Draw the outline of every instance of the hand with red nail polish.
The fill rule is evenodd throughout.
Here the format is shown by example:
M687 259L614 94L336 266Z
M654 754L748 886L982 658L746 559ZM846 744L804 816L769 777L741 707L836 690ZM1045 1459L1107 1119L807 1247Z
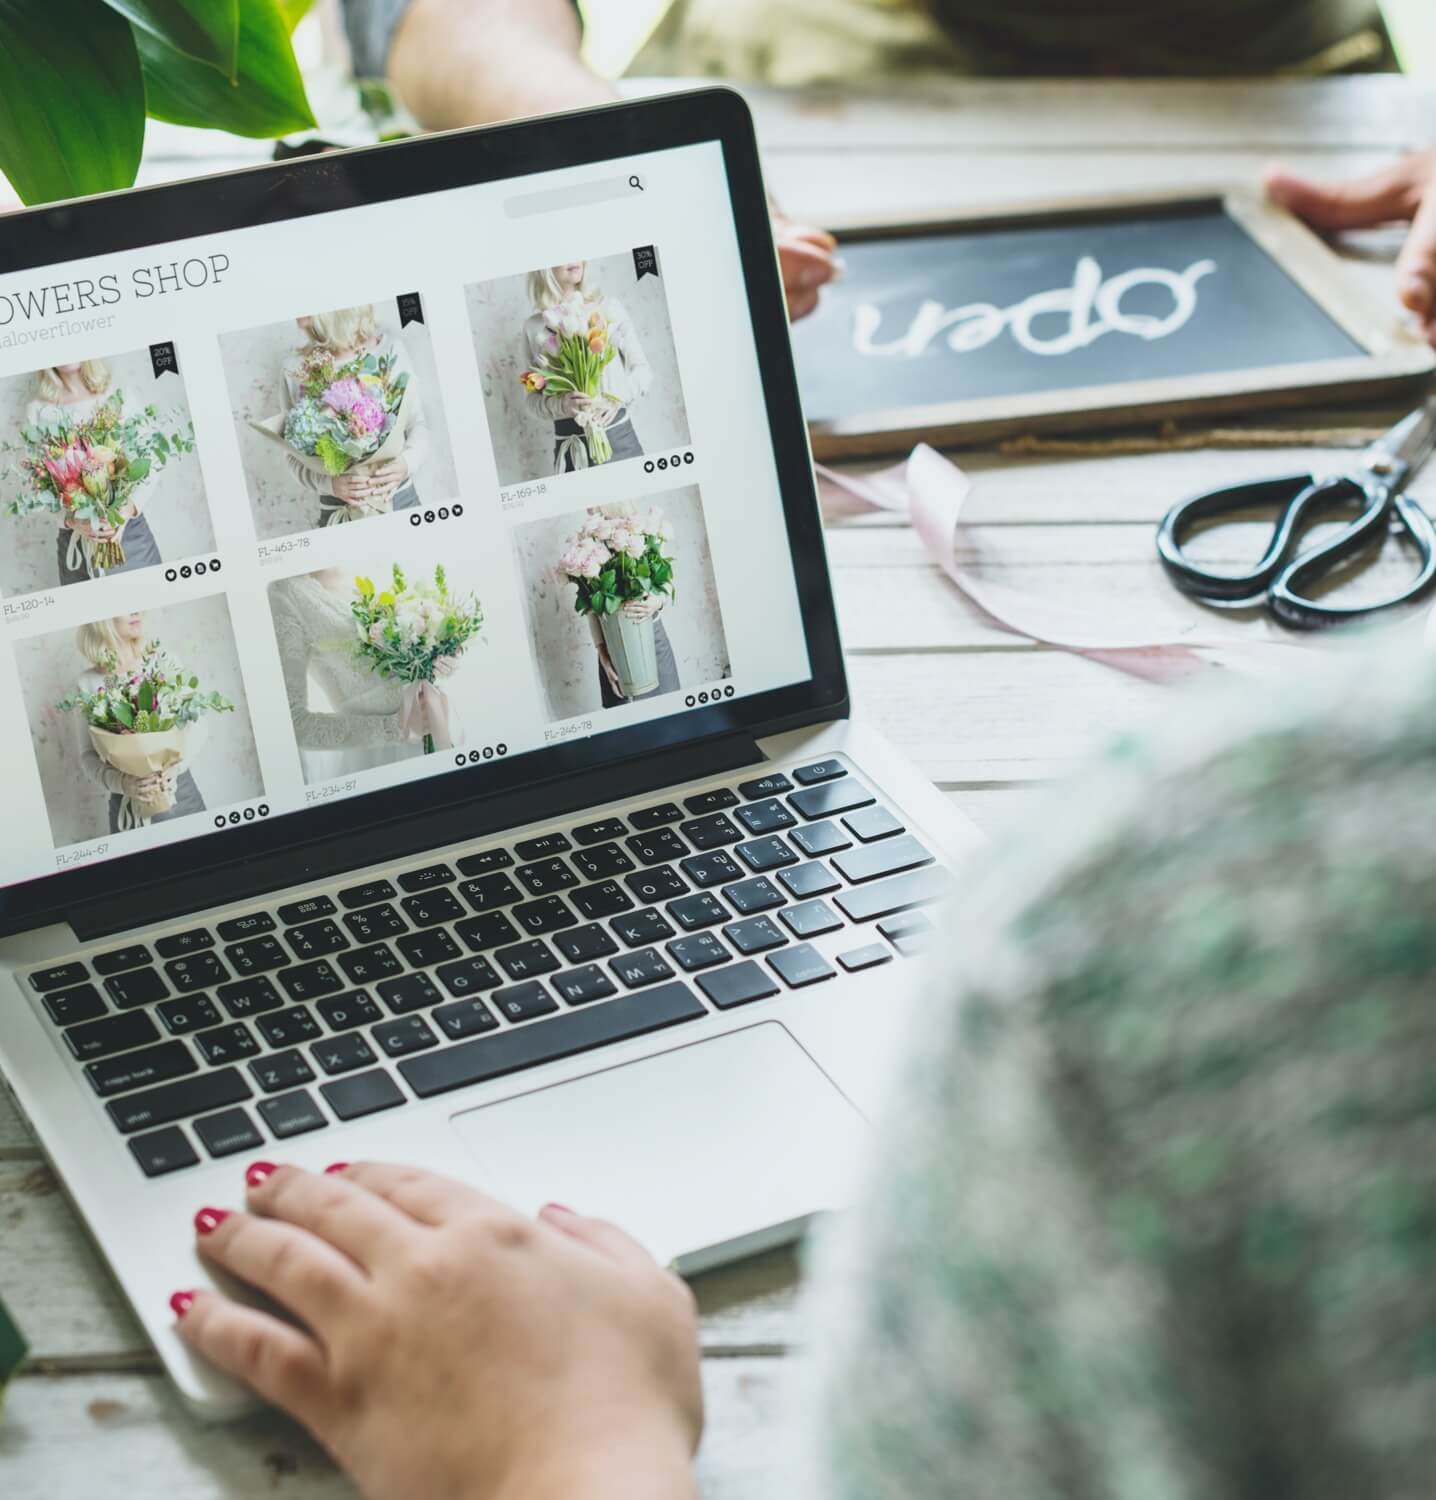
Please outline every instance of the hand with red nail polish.
M687 1288L618 1228L552 1203L531 1221L471 1188L423 1171L373 1163L335 1164L323 1173L251 1163L244 1211L202 1208L195 1217L197 1250L208 1263L255 1287L291 1316L282 1318L211 1291L177 1292L171 1300L178 1334L189 1346L297 1418L352 1475L368 1500L407 1500L416 1495L471 1500L693 1500L690 1464L703 1425L695 1305Z

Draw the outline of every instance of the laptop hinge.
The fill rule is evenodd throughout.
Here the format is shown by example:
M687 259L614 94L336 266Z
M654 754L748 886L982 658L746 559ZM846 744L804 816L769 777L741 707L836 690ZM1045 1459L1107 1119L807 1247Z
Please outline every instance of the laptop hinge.
M67 914L74 932L84 942L305 883L318 883L355 868L405 859L424 851L493 835L534 822L558 819L573 813L762 762L765 758L752 735L743 732L685 745L581 776L566 775L524 789L452 804L422 816L369 825L345 835L276 851L272 854L111 895Z

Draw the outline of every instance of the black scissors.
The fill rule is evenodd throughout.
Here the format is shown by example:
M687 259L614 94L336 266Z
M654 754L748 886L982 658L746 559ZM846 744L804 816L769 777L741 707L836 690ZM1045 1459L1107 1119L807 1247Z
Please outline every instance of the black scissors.
M1396 425L1364 453L1356 472L1324 479L1300 475L1235 486L1189 498L1169 511L1158 530L1157 549L1163 566L1178 590L1206 603L1231 605L1265 603L1277 620L1293 628L1314 629L1348 622L1419 599L1436 580L1436 526L1423 508L1404 494L1407 486L1436 448L1436 403L1434 399ZM1401 593L1374 603L1328 606L1302 591L1316 579L1337 572L1353 555L1370 548L1379 548L1393 531L1403 531L1414 545L1421 564L1417 579ZM1218 573L1197 566L1187 559L1182 545L1200 523L1255 509L1277 510L1272 541L1254 570L1241 574ZM1301 552L1301 537L1308 526L1331 511L1361 506L1361 512L1332 538Z

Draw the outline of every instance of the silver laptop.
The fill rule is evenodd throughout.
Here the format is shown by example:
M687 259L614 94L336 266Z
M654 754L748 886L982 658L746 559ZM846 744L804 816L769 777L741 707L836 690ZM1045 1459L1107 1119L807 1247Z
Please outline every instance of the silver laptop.
M979 836L899 753L852 715L751 120L736 94L717 90L351 152L0 218L0 690L12 708L0 746L0 1062L7 1083L185 1398L206 1416L238 1411L243 1393L180 1348L167 1299L207 1276L191 1249L194 1210L238 1201L249 1161L407 1160L476 1183L528 1212L551 1200L616 1220L686 1273L787 1240L844 1198L897 1042L922 1009L913 980L953 863Z

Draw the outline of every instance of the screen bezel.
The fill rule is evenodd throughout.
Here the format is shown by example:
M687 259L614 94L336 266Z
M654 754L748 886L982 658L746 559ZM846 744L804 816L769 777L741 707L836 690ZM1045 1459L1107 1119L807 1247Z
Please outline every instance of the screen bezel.
M685 146L716 143L722 148L812 674L804 683L678 714L586 739L295 812L75 869L0 887L0 935L63 919L79 907L136 888L209 875L222 867L352 835L357 823L371 829L531 788L578 772L592 774L680 747L734 734L756 737L847 716L848 695L807 435L800 405L783 295L751 112L736 91L715 87L533 120L439 134L48 206L0 218L0 275L192 238Z

